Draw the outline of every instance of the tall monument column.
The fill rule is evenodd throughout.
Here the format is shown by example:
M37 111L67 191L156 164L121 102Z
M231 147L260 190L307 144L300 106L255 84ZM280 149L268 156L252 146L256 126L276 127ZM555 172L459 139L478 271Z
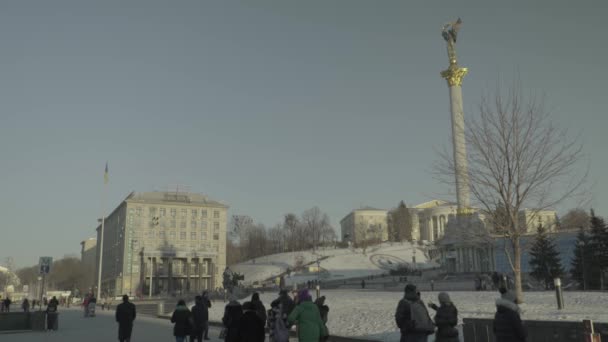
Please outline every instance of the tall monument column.
M447 81L449 89L452 131L453 156L456 186L458 214L467 214L470 206L469 193L469 179L468 175L466 149L463 106L461 85L464 77L469 70L458 66L455 47L458 31L462 22L459 17L457 21L444 25L442 35L447 43L447 50L449 61L449 68L441 72L441 76Z

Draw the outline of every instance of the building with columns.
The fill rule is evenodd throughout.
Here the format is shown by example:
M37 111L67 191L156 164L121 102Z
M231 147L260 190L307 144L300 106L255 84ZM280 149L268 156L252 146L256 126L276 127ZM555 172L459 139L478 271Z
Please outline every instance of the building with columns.
M214 289L222 286L222 273L226 266L226 231L228 206L220 202L212 200L201 194L182 192L132 192L104 219L103 258L101 278L101 292L113 296L124 294L161 295L177 293L199 292L206 289ZM97 242L101 239L101 224L97 229ZM101 243L97 243L97 262L99 253Z

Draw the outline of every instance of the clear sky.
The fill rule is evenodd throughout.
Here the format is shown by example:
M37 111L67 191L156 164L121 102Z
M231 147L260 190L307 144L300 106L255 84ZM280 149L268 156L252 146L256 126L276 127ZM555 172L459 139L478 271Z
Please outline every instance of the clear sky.
M326 0L160 1L16 0L0 2L0 259L12 255L19 266L36 263L40 255L60 256L79 253L79 241L94 236L95 220L100 217L104 164L109 160L110 176L105 208L113 208L131 191L161 190L169 184L183 184L231 205L230 214L247 214L267 225L279 223L286 212L299 213L316 205L329 214L336 229L342 216L361 205L388 208L403 199L410 206L436 197L450 199L449 191L429 174L438 158L436 151L447 144L450 132L448 88L439 74L448 64L440 29L443 23L461 16L464 22L458 41L459 63L471 69L463 84L465 116L472 116L483 92L494 88L499 76L509 82L517 72L526 90L544 94L557 124L581 135L591 162L590 181L594 184L591 203L599 214L608 216L607 148L608 68L608 1L412 1Z

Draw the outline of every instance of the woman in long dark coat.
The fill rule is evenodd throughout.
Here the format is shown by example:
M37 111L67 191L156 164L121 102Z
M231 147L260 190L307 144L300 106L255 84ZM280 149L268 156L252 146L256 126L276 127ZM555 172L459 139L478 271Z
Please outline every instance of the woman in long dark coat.
M438 296L440 306L433 304L428 305L436 311L435 319L435 323L437 327L437 330L435 334L435 342L459 342L459 333L456 327L458 322L458 313L457 309L453 304L448 294L442 291Z
M171 322L175 323L174 328L174 335L177 342L185 342L191 331L191 327L190 323L191 319L191 313L185 304L184 300L179 300L176 308L172 315Z
M230 302L226 305L224 315L222 319L222 322L225 328L225 342L237 342L239 338L238 330L239 328L240 320L243 314L242 306L235 298L231 298Z

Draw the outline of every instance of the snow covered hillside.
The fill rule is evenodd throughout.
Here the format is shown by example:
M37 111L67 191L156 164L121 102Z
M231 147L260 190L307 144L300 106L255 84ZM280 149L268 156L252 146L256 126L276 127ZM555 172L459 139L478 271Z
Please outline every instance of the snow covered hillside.
M249 285L255 282L262 282L280 276L289 269L294 270L297 265L307 265L316 268L309 273L310 269L290 275L285 279L287 286L294 282L301 283L309 279L317 279L316 262L320 258L320 271L319 276L323 281L355 278L384 273L402 266L412 267L412 258L415 250L412 244L405 242L392 244L386 243L368 248L365 254L359 249L336 249L330 248L320 249L315 253L307 251L284 253L266 256L245 262L230 266L231 270L245 275L244 285ZM416 267L423 269L435 266L435 264L429 262L424 247L416 247Z

